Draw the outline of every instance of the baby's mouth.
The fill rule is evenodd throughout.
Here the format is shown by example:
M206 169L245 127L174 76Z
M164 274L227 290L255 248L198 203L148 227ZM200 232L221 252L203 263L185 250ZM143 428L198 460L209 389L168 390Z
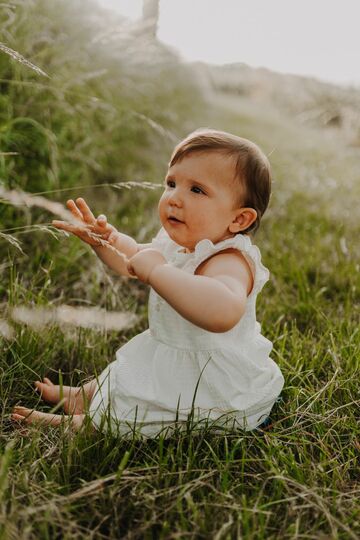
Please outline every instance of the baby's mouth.
M172 216L171 215L168 219L169 221L177 223L183 223L183 222L176 218Z

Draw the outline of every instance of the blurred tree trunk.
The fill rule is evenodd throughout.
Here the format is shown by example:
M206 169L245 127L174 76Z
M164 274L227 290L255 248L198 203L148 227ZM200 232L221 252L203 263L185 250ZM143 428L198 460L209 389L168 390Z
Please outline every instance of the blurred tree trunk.
M158 24L159 14L159 0L143 0L143 12L142 17L146 33L151 37L155 39L156 37Z

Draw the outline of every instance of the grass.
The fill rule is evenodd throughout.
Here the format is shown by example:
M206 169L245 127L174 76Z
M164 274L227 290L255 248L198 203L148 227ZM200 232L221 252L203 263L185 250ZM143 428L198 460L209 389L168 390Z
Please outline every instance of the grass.
M116 41L109 49L99 47L95 56L86 48L95 30L78 2L48 3L33 1L16 3L16 17L2 41L50 74L50 83L14 61L0 55L1 98L0 152L20 152L0 157L1 176L5 187L45 193L45 197L63 202L67 196L85 195L97 212L106 211L110 221L140 241L149 241L158 228L156 213L157 190L117 190L107 185L120 180L161 180L172 145L171 132L183 136L191 129L205 124L237 133L257 141L271 157L275 176L273 200L255 240L273 277L258 299L258 315L264 334L274 342L273 357L282 369L286 382L281 401L274 407L272 430L215 434L208 428L199 431L189 422L188 431L150 440L85 430L75 434L65 429L29 427L22 431L13 428L8 416L15 402L50 410L33 392L32 380L45 376L74 385L100 371L114 358L114 351L147 326L147 286L105 273L91 251L74 238L55 237L33 225L48 224L52 216L44 209L0 204L1 231L20 240L23 254L3 237L0 273L1 316L14 334L1 339L0 398L2 403L0 433L0 538L54 539L107 538L301 539L354 539L360 537L359 478L360 425L359 420L359 208L359 148L349 146L337 135L295 124L293 119L251 104L247 97L211 96L207 104L196 89L198 107L193 104L194 86L187 78L174 79L172 88L167 74L185 69L166 56L153 67L142 59L142 50L131 59L123 57L115 67ZM93 306L138 314L136 325L122 332L49 326L37 331L11 320L12 306L47 307L64 305ZM84 74L103 68L105 63L109 74L85 80ZM33 18L37 18L42 39L34 43ZM90 108L89 94L98 99ZM80 22L85 29L75 39ZM69 39L61 41L61 31L66 31ZM0 14L10 10L0 3ZM72 191L50 193L63 187ZM145 64L152 75L142 73Z

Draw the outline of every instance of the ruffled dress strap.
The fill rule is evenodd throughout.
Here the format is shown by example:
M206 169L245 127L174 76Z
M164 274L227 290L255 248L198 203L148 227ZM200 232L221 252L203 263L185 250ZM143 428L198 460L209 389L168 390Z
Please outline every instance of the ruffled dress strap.
M251 295L259 293L265 284L269 279L269 271L263 264L261 260L261 254L259 249L256 245L252 244L250 237L247 235L238 234L231 238L229 238L215 244L210 239L203 239L195 246L195 250L193 254L193 259L194 271L204 261L211 256L223 250L231 248L238 249L243 255L249 264L253 274L254 283Z

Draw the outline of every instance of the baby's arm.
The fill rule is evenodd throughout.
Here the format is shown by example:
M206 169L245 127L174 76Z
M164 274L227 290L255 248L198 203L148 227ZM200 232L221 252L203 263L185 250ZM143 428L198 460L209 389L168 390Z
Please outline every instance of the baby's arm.
M140 251L144 249L150 248L151 244L139 244L131 237L117 231L116 234L116 238L112 239L111 243L121 254L115 253L105 246L93 246L93 249L102 262L118 274L130 277L136 277L135 273L130 273L128 269L128 263L130 258Z
M247 262L238 250L229 250L217 254L206 261L199 267L197 275L193 275L167 264L160 253L152 249L136 254L130 261L131 268L143 281L147 282L182 316L194 324L206 330L214 332L224 332L230 330L240 319L245 312L246 300L252 285L252 274Z

